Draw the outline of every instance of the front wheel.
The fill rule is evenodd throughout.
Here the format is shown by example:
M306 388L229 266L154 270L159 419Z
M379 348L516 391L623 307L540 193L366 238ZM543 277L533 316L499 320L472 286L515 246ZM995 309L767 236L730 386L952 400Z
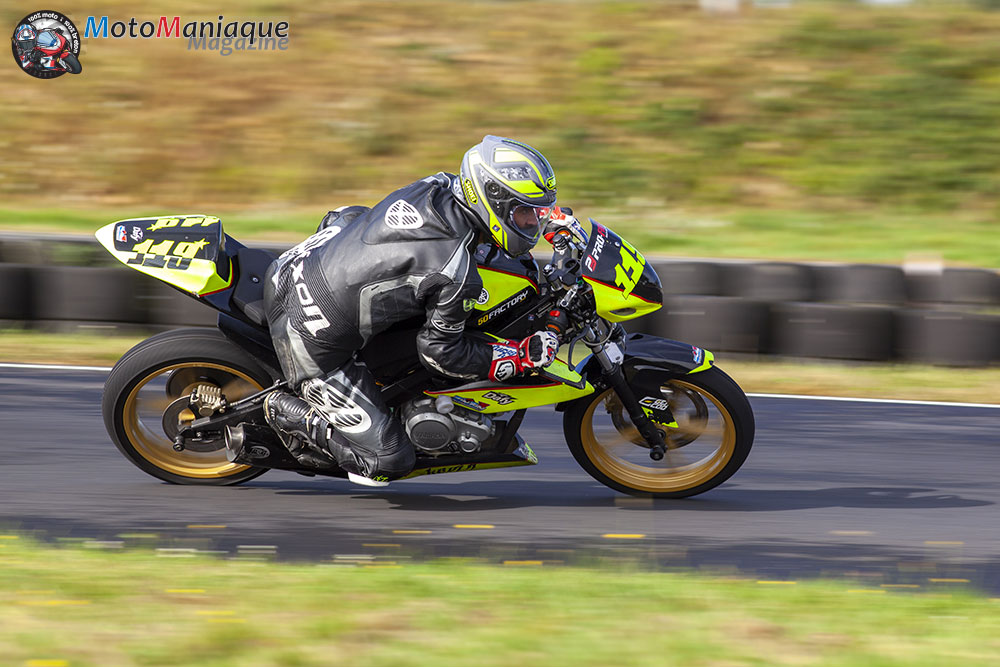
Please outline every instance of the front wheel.
M200 384L219 389L230 403L253 394L270 385L271 377L252 357L227 339L220 331L211 329L181 329L163 333L144 341L125 354L113 368L106 381L102 407L105 425L116 446L133 464L154 477L174 484L221 485L239 484L261 475L266 469L232 463L226 459L224 440L193 443L181 452L173 450L173 437L184 423L194 420L195 416L189 408L187 398Z
M62 59L66 66L67 71L73 74L78 74L82 72L82 66L75 54L71 53L67 53L65 57Z
M678 427L659 426L666 436L667 451L661 461L650 460L649 447L632 423L624 406L612 388L578 399L568 406L564 416L564 433L573 456L590 475L607 486L630 495L658 498L682 498L702 493L724 482L738 470L748 456L753 442L755 427L752 411L745 394L731 378L718 368L713 367L705 371L679 377L664 371L658 398L666 398Z

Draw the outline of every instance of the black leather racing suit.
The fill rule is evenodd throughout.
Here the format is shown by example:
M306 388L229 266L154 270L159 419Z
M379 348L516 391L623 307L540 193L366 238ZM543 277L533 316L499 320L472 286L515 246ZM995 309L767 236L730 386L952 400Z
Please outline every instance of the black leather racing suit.
M412 470L416 454L398 419L391 418L368 369L351 358L375 334L400 321L424 314L427 320L416 338L420 361L438 373L462 379L486 378L492 358L491 345L463 336L468 306L480 295L482 285L473 256L478 235L474 216L453 196L455 175L440 173L397 190L368 211L341 226L335 222L282 255L271 266L266 277L265 300L270 330L286 378L331 425L327 435L339 443L346 439L350 448L329 446L343 469L369 477L399 478Z

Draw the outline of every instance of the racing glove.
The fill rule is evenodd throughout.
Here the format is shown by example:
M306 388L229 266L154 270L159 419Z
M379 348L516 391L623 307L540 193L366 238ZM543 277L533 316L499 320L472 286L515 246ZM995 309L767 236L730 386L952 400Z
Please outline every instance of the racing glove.
M492 360L488 375L490 381L501 382L533 369L545 367L554 361L559 345L558 337L550 331L536 333L519 342L509 341L491 344L492 350Z
M564 232L575 238L578 241L585 241L587 237L582 227L570 208L566 207L552 207L550 210L548 221L544 230L544 238L555 246L556 237Z

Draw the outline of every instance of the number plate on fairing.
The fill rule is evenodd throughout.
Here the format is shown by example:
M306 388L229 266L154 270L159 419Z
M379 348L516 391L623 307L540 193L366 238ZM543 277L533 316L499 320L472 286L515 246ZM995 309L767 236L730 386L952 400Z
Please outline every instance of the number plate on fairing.
M129 219L116 222L99 229L95 234L100 243L121 262L130 267L189 292L199 295L203 295L230 287L232 275L230 262L225 253L225 238L221 222L217 217L201 215L181 215L168 217Z

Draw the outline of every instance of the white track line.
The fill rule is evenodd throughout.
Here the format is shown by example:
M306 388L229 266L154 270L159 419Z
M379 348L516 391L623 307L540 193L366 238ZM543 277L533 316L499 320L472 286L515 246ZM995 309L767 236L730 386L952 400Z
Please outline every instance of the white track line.
M110 372L111 367L88 366L60 365L50 364L33 364L11 363L0 363L0 368L25 369L52 370L86 371L105 372Z
M886 404L895 404L929 406L958 407L983 408L1000 409L1000 404L975 403L921 400L895 399L826 396L814 395L756 393L748 393L747 396L753 398L773 398L844 402L852 402Z
M747 396L753 398L771 398L824 401L914 405L931 406L981 408L1000 409L1000 404L995 404L918 400L847 397L812 395L760 393L748 393ZM0 368L46 370L110 372L111 367L40 364L0 363Z

